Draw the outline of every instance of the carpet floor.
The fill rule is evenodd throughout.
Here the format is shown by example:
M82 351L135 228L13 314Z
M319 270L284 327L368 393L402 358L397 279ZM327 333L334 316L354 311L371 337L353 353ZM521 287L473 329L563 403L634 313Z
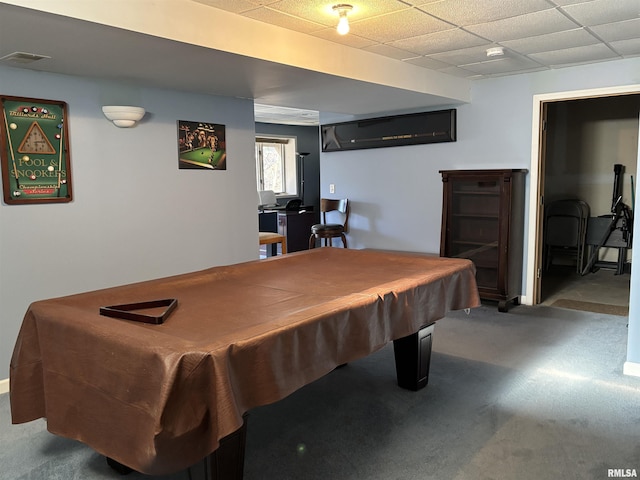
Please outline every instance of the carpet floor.
M429 385L418 393L397 388L392 345L345 366L274 404L252 410L249 417L245 472L245 480L416 480L539 480L550 479L603 480L609 477L609 469L634 469L640 475L640 379L621 375L626 355L626 317L545 306L511 308L508 313L498 313L494 305L485 305L470 312L454 312L436 324ZM0 479L15 480L97 480L121 478L108 467L103 458L81 443L48 434L44 420L10 426L8 395L0 395ZM163 477L149 477L133 472L126 480L151 479L188 480L187 471Z

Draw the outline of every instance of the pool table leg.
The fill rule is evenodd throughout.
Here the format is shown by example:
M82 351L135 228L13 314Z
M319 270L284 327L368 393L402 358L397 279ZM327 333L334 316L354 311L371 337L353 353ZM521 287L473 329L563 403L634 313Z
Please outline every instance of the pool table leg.
M205 480L242 480L243 476L247 425L247 420L248 414L243 414L243 426L229 435L221 439L217 450L212 453L203 460L204 466Z
M398 385L403 388L416 391L425 387L428 382L428 378L432 346L432 340L435 324L435 322L422 328L417 332L409 336L394 340L394 350L397 378Z
M189 468L189 478L196 480L242 480L244 471L244 462L246 439L247 421L248 413L243 416L243 424L239 429L220 440L218 449L206 457L201 461ZM115 471L121 475L126 475L134 471L130 468L108 457L106 459L109 466Z

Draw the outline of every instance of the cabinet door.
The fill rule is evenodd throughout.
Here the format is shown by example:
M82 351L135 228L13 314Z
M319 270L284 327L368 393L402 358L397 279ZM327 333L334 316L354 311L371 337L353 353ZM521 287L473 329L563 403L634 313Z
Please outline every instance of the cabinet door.
M499 260L501 189L502 181L494 176L469 178L449 178L450 200L448 216L448 249L447 256L471 259L475 264L477 273L476 278L479 288L498 289L499 285Z

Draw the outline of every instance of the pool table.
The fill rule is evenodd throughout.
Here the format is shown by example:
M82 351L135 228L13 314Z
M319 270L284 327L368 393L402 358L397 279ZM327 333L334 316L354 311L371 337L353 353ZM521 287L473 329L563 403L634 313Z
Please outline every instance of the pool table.
M275 402L348 362L365 356L394 341L399 386L416 390L427 384L434 321L443 318L448 311L479 306L474 266L470 260L326 247L270 258L58 298L33 302L26 312L11 361L10 386L12 422L21 423L45 417L49 432L84 442L116 464L154 475L179 471L221 452L231 437L234 446L222 456L236 459L234 474L221 474L219 478L242 478L243 427L246 413L255 407ZM178 305L160 325L109 317L99 314L105 306L174 299Z

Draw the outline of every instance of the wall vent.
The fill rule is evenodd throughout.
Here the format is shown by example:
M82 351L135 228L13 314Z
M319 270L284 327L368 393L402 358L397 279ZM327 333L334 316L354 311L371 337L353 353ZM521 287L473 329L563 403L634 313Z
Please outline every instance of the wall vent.
M49 56L23 52L14 52L0 58L1 63L2 62L18 64L27 64L35 62L43 59L47 59L52 58Z

